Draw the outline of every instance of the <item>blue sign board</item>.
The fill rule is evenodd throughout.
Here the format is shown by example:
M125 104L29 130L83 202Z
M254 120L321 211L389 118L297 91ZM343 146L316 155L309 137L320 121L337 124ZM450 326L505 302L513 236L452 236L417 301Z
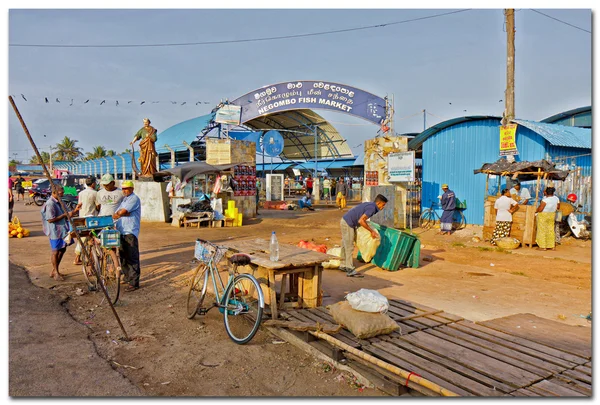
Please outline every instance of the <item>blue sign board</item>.
M303 109L324 109L346 113L363 118L376 124L380 124L386 118L385 109L386 103L384 99L375 95L353 87L337 83L318 81L300 81L296 82L286 82L266 86L246 94L230 103L242 107L241 122L247 122L257 117L280 111Z

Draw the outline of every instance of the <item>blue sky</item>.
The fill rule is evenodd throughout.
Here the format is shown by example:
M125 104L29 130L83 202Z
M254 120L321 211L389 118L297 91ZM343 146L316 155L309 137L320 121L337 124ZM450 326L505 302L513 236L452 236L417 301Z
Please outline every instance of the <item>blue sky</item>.
M77 139L86 152L98 144L121 153L142 124L142 118L149 117L159 132L184 120L206 114L222 99L233 99L258 87L288 80L319 80L343 83L383 96L395 95L395 132L417 132L423 130L423 109L427 109L427 126L456 116L502 113L506 78L506 40L503 11L499 9L476 9L458 14L373 29L295 39L216 45L144 48L39 48L8 46L9 88L38 147L47 148L67 136ZM449 11L432 9L355 10L18 10L9 10L9 44L61 44L65 45L154 44L228 40L289 35L366 26L422 17ZM516 11L516 116L523 119L540 120L558 112L592 104L592 35L525 9ZM358 118L338 113L320 111L354 147L376 135L377 127ZM9 158L27 159L33 153L13 112L9 109ZM539 9L544 13L589 31L592 25L591 10ZM355 147L357 155L363 147Z

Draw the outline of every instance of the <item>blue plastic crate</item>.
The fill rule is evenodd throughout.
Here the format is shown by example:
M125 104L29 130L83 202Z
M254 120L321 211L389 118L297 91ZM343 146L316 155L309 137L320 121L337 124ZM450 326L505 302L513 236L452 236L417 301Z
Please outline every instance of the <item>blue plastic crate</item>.
M113 226L113 220L112 216L107 216L85 217L85 225L88 229L108 227Z
M120 247L120 232L117 230L103 230L100 235L101 246L105 248L116 248Z

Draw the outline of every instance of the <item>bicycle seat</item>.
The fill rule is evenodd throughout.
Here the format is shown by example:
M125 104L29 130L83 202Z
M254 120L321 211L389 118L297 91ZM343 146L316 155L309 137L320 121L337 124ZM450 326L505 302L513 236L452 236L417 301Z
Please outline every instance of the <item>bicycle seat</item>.
M232 255L229 259L230 264L237 264L235 265L242 266L247 265L251 263L251 259L249 255L242 253Z

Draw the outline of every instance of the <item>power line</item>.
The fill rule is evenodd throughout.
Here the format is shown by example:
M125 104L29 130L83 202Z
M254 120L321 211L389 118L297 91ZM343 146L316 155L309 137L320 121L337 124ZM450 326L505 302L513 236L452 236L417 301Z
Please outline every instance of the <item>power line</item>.
M388 26L401 24L429 19L455 14L472 10L470 9L465 9L443 13L422 17L399 21L368 26L320 32L272 37L244 39L236 40L209 41L203 42L179 43L151 44L133 44L111 45L60 45L28 44L9 44L9 46L16 47L33 47L56 48L123 48L146 47L192 46L205 45L240 43L277 40L306 37L325 35L377 28L382 28Z
M529 9L534 12L542 15L546 17L564 24L580 30L589 33L591 33L591 31L587 30L569 23L564 21L548 15L539 11L534 9Z

